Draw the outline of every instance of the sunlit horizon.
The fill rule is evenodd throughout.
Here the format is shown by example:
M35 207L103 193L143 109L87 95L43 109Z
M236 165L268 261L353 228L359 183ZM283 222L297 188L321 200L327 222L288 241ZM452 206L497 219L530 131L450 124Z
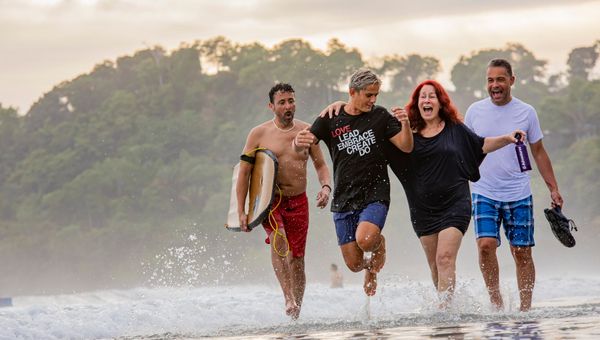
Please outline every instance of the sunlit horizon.
M301 38L317 49L325 49L328 40L336 38L349 47L358 49L368 62L387 55L406 55L414 53L438 58L443 69L437 79L451 88L450 71L459 58L483 49L504 48L507 43L520 43L538 58L547 61L547 74L565 71L569 52L574 48L590 46L600 39L600 23L597 19L600 9L600 1L531 1L525 6L513 1L501 4L473 4L467 1L457 2L451 6L444 2L434 1L426 8L386 1L378 1L366 16L360 3L337 1L324 4L312 1L301 4L282 3L269 0L229 1L219 4L206 1L124 1L82 0L76 1L54 0L27 0L0 3L0 36L4 43L0 49L2 55L0 91L0 104L16 107L24 114L37 99L60 83L92 70L93 66L158 44L170 52L181 44L208 39L221 35L237 43L258 42L269 47L288 39Z

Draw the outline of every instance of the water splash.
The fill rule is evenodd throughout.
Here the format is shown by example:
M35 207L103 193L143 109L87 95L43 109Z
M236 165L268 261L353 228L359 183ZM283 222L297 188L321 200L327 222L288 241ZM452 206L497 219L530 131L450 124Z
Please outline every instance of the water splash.
M247 268L237 266L235 259L240 257L239 251L224 251L218 246L223 243L218 239L210 239L208 235L199 231L191 232L187 231L180 233L178 244L169 247L154 256L153 260L141 264L147 283L150 287L190 287L213 284L218 285L237 275L243 274Z

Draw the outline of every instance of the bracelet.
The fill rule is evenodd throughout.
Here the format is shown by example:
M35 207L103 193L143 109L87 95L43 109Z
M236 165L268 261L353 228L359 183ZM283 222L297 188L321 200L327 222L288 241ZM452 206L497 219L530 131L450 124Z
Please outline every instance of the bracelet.
M322 189L326 187L329 188L329 191L332 192L332 189L330 185L326 184L324 184L323 186L322 184Z

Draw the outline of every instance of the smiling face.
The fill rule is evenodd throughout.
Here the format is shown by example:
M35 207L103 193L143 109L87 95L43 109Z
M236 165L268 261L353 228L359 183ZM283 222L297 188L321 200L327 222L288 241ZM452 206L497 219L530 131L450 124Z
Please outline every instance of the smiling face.
M376 101L380 88L380 83L372 84L367 86L362 90L356 90L352 88L350 89L350 93L352 104L354 108L361 112L367 112L371 111Z
M506 104L510 102L512 98L511 93L511 87L514 83L515 77L510 75L505 67L499 66L490 66L487 70L487 87L488 93L492 102L496 105L501 106Z
M274 94L273 99L273 103L269 103L269 107L274 113L276 117L277 122L279 122L281 127L285 127L291 125L293 122L295 111L295 96L294 92L285 92L279 91Z
M432 122L438 120L439 118L440 103L437 96L435 89L432 85L424 85L421 89L419 95L418 102L418 106L421 116L425 122Z

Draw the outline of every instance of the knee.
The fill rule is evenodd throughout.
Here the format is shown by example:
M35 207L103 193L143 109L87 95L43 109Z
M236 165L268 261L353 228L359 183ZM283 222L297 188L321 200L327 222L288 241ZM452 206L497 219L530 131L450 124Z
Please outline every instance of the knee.
M497 246L497 242L495 238L487 238L483 239L479 239L478 242L478 247L479 255L483 257L486 257L491 256L496 253Z
M443 253L438 253L436 256L436 266L441 270L442 270L453 267L454 265L454 261L455 261L452 255L448 252L441 252Z
M366 252L373 251L376 245L378 245L380 239L379 235L366 235L365 237L357 238L356 242L359 248Z
M353 272L359 272L363 270L364 269L364 265L362 261L345 260L345 262L349 270L350 270Z
M531 254L531 248L527 247L516 247L512 249L513 256L517 264L528 264L533 262L533 260Z

